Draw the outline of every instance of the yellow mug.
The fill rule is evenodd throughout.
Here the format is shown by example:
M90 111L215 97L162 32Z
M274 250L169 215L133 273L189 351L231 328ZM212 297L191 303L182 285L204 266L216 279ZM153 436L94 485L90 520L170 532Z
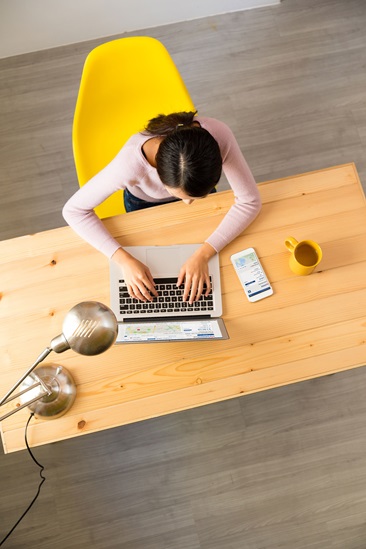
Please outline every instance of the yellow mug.
M291 271L298 275L310 275L322 259L322 251L319 245L315 242L311 240L304 240L299 242L293 237L286 237L285 244L287 248L291 253L289 264Z

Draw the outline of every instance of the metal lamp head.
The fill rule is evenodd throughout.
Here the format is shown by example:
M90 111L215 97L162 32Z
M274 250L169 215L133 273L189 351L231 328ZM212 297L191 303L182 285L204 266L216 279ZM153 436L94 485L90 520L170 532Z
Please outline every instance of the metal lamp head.
M58 353L62 352L70 348L76 352L83 355L96 355L104 352L115 342L118 331L118 326L116 318L113 312L105 305L98 302L81 302L73 307L67 314L63 323L63 333L52 340L50 346L52 350Z

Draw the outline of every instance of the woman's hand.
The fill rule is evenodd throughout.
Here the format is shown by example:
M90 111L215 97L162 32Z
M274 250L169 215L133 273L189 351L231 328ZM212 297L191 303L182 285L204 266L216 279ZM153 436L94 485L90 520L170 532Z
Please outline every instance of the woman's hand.
M212 246L205 242L185 263L180 270L177 282L177 286L180 286L184 281L185 285L184 288L183 301L187 301L189 295L189 304L199 300L203 292L205 296L209 295L211 288L211 284L208 269L208 262L210 258L214 256L216 252Z
M130 296L144 302L153 300L153 297L158 295L153 278L148 267L120 247L111 258L122 268L125 282Z

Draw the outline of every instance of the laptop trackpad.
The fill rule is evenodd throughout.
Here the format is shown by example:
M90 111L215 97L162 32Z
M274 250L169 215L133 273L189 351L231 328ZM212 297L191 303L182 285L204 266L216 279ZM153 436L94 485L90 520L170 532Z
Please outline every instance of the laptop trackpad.
M177 263L177 259L179 261L181 254L181 247L175 247L163 248L165 247L147 248L146 253L147 264L153 276L157 273L171 273L178 274Z

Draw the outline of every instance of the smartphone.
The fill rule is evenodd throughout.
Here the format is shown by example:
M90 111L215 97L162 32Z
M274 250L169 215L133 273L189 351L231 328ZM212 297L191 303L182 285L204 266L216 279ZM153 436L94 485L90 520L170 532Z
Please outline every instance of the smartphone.
M244 289L245 294L250 302L254 302L260 300L273 294L273 290L265 274L261 264L255 251L252 247L231 255L231 260L235 270Z

